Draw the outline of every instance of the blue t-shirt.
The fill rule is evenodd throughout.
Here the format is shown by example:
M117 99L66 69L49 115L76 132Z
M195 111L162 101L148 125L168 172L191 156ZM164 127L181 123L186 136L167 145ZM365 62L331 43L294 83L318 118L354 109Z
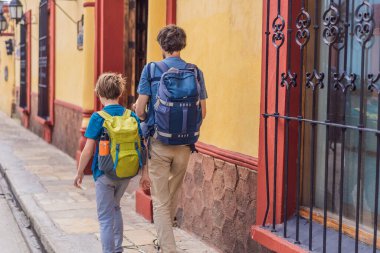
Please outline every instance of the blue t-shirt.
M104 120L96 111L91 117L88 126L84 135L87 138L96 140L97 142L92 164L92 172L94 180L96 181L98 177L99 177L105 173L99 170L98 165L98 161L99 143L100 137L103 132L103 126ZM125 109L122 105L108 105L103 108L103 110L112 116L123 116ZM135 118L138 122L139 134L142 139L142 133L141 131L139 118L132 112L131 116Z
M152 85L149 81L149 77L147 65L144 66L139 83L137 92L141 95L146 95L150 96L148 106L148 110L147 114L146 119L142 124L143 132L144 136L148 136L148 131L150 127L154 125L154 105L156 101L156 97L158 88L158 82L153 82ZM162 60L169 68L185 69L187 63L179 57L169 57ZM200 87L200 99L203 100L208 98L204 80L203 72L199 69L200 83L199 81ZM160 76L163 74L158 67L154 66L154 76L151 76L151 78Z

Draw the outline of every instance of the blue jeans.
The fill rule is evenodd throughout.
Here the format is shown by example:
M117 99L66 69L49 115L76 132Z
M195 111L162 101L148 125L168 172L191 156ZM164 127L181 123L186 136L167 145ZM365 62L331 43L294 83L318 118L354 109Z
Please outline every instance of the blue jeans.
M100 235L102 246L103 253L109 253L122 252L123 232L123 223L120 205L120 201L129 183L129 179L122 180L118 181L110 179L104 175L102 175L95 181L96 198L98 218L100 227Z

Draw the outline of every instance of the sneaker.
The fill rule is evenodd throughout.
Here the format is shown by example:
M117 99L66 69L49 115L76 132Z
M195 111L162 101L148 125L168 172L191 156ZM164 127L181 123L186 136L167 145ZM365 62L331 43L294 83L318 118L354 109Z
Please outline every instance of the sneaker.
M159 244L158 239L154 239L153 242L154 247L157 251L157 253L161 252L160 249L160 248Z

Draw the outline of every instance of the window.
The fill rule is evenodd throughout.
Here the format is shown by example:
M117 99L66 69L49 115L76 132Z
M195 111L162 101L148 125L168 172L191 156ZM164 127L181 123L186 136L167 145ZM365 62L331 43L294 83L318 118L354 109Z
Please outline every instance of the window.
M27 30L26 25L22 24L20 26L20 96L19 105L22 109L27 107L27 44L26 40Z
M48 44L49 38L48 32L49 28L49 19L48 4L48 0L41 0L40 4L39 25L39 72L38 95L38 116L47 120L49 120L49 88L48 81L49 83L48 68L49 62L48 58L49 42Z

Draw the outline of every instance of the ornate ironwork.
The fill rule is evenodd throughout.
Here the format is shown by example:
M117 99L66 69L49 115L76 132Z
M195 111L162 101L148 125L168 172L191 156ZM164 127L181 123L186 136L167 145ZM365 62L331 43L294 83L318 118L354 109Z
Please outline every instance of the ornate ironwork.
M339 10L335 3L332 2L327 10L324 12L323 17L323 24L325 27L322 34L323 40L329 46L335 43L338 39L341 32L341 28L339 27L340 19L340 15Z
M291 73L290 69L287 73L282 73L281 76L281 84L280 82L281 87L286 87L286 89L289 89L291 87L296 87L296 83L297 75L296 73Z
M296 21L297 32L296 33L296 43L302 48L307 44L310 38L310 33L309 28L311 24L311 20L310 15L304 8L302 8L300 14L297 16Z
M380 79L380 73L375 76L372 74L368 74L368 90L372 92L378 92L376 93L380 94L380 87L377 85L376 84Z
M280 48L283 44L285 40L285 37L283 31L285 27L285 22L284 18L280 15L277 15L275 19L273 20L272 27L273 31L272 40L273 45L277 48Z
M341 73L343 74L335 73L333 75L333 86L335 90L341 90L344 94L347 90L354 91L356 90L355 81L357 77L356 74L352 73L348 75L347 76L346 72Z
M373 8L371 4L367 1L362 1L362 2L355 10L355 20L356 22L354 28L354 34L359 43L364 44L369 41L373 33L374 28L373 15Z
M322 72L316 72L318 71L314 69L310 74L310 72L306 73L306 87L308 88L312 88L313 92L315 89L315 88L319 86L320 89L323 89L324 87L324 82L323 84L324 77L324 73Z

